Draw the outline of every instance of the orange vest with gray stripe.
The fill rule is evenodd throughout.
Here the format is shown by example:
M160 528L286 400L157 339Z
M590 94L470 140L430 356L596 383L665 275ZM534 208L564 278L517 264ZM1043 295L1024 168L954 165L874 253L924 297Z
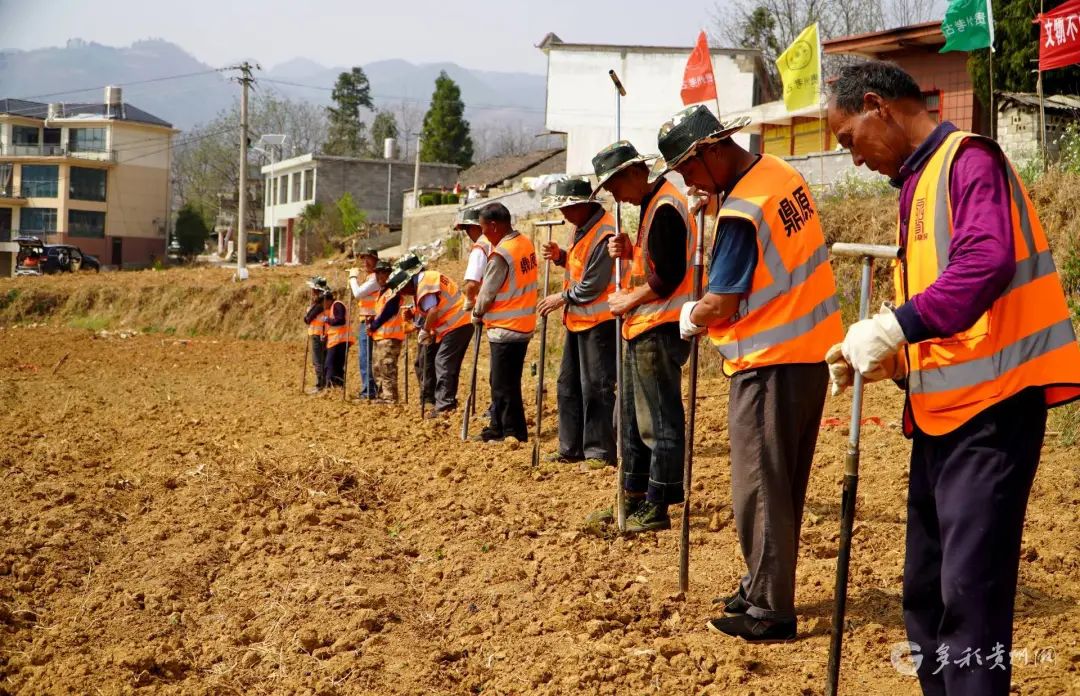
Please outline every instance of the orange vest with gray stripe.
M379 327L376 331L372 332L372 339L376 341L389 340L394 340L403 341L405 336L404 320L400 309L393 316ZM375 303L375 316L381 315L385 307L390 301L391 294L388 290L384 290L378 296Z
M356 309L358 316L364 317L371 316L376 316L376 302L381 291L376 285L376 289L369 293L360 296L356 298ZM370 273L365 279L365 283L375 278L375 273Z
M329 316L325 311L321 311L308 325L308 335L312 337L320 337L325 338L326 334L327 322Z
M725 217L749 221L755 229L758 255L749 293L741 299L736 314L728 321L709 327L708 336L723 358L724 373L729 376L740 371L778 364L820 363L831 346L842 341L844 336L833 273L828 260L828 250L815 204L805 181L795 169L778 157L763 156L739 181L723 202L718 213L718 225Z
M605 212L598 222L579 239L567 253L566 270L564 281L564 292L582 282L587 264L598 246L605 245L615 232L615 220L611 213ZM610 284L594 301L583 305L566 304L563 320L565 327L572 332L580 332L590 329L603 322L614 320L608 304L608 297L615 289L614 276Z
M535 310L537 303L538 286L537 279L537 263L535 249L528 237L517 233L517 236L504 238L492 251L489 259L497 255L503 258L509 266L509 271L503 284L498 291L490 308L483 316L483 323L488 329L500 328L523 333L530 333L535 330L536 322Z
M434 314L431 325L431 330L437 343L440 342L446 334L459 328L470 325L471 320L469 315L464 309L464 296L457 285L451 278L436 271L425 271L417 278L416 301L417 308L425 296L436 295L437 305L431 310Z
M648 275L653 269L653 263L649 256L648 239L656 213L664 206L670 206L678 212L687 229L685 254L686 266L684 275L676 290L669 296L641 304L626 314L623 321L623 338L629 340L664 323L678 322L681 308L683 304L694 299L693 274L693 260L698 232L696 221L689 213L687 199L673 184L665 180L649 202L640 222L634 249L630 278L630 287L639 287L646 284Z
M950 433L984 410L1028 387L1042 387L1048 407L1080 398L1080 353L1063 290L1045 235L1033 204L1011 164L1005 167L1010 190L1016 269L1012 282L988 310L969 329L949 337L924 341L904 348L908 365L908 401L904 421L906 434L911 435L915 426L930 436ZM895 271L896 303L903 303L932 285L948 266L953 214L949 193L949 174L960 143L977 135L959 131L950 134L927 163L916 186L903 259Z
M352 335L348 317L342 326L326 325L327 350L343 343L355 344L355 339ZM335 300L334 305L342 305L343 309L347 309L343 303ZM333 305L331 309L327 314L332 317L333 311Z

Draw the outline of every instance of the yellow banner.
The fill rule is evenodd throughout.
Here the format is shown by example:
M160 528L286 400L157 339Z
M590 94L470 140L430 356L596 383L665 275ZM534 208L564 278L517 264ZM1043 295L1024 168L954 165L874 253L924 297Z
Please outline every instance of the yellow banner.
M790 112L818 103L821 84L821 66L817 22L805 29L779 57L777 63L783 86L783 98L786 108Z

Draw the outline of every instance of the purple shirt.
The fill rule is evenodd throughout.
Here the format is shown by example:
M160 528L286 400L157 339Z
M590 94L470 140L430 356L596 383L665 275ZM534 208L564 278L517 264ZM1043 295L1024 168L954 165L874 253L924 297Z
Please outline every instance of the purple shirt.
M1007 287L1015 274L1015 260L1009 188L1004 168L1005 158L993 144L974 139L961 145L955 157L949 183L953 215L953 231L946 268L932 284L897 309L895 314L908 342L915 343L929 339L951 336L967 329L991 306ZM909 218L915 189L927 162L949 134L957 130L953 124L946 122L938 126L904 163L895 185L901 185L899 209L901 247L906 245Z

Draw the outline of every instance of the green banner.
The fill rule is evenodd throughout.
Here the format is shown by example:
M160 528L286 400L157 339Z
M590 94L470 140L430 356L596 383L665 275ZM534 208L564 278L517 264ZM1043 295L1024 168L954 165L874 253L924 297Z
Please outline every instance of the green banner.
M952 0L947 8L941 27L946 40L945 45L940 49L940 53L952 51L970 51L993 46L993 20L991 0Z

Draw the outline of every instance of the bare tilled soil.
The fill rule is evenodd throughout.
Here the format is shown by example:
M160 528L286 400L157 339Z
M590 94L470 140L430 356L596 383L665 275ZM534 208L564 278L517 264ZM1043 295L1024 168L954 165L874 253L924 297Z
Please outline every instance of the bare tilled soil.
M708 378L701 387L692 525L691 591L677 594L677 531L626 539L583 532L583 518L613 499L614 474L552 464L530 467L530 445L461 443L458 421L419 421L417 405L379 406L299 393L303 344L25 326L0 329L0 693L339 694L817 694L823 691L839 523L837 515L850 400L829 399L809 496L799 567L800 640L761 647L721 638L704 630L712 597L731 591L743 569L731 519L725 381ZM890 384L869 388L841 693L915 695L918 686L890 662L892 645L904 639L900 603L908 445L896 428L901 398ZM1025 535L1016 634L1015 694L1080 694L1080 488L1077 451L1050 436L1032 499ZM545 416L544 452L553 451L554 410Z

